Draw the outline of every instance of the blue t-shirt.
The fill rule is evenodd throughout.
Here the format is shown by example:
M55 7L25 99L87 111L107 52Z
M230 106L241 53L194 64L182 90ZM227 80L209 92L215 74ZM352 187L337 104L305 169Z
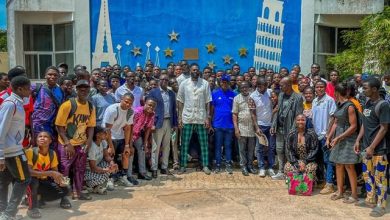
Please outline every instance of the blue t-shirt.
M231 90L224 91L220 88L217 88L212 94L212 104L214 107L214 115L212 124L214 128L234 128L232 118L232 114L233 100L235 96L235 93Z

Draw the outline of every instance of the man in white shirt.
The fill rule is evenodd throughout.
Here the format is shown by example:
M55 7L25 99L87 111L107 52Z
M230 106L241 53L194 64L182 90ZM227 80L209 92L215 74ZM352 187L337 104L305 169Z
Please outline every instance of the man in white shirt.
M142 88L135 85L135 78L136 76L134 72L128 72L126 75L126 83L119 87L115 92L115 98L117 102L120 102L123 95L127 93L132 93L134 97L133 108L139 107L139 106L143 105L144 101L143 99L144 93L143 89Z
M313 100L312 105L312 111L313 123L314 129L318 137L319 141L319 146L322 150L323 154L323 159L326 168L325 172L325 176L326 184L324 188L320 193L323 194L328 194L334 192L333 178L334 174L334 168L333 164L329 160L330 150L325 146L326 138L329 122L336 109L336 104L333 98L329 96L325 93L326 82L321 80L315 84L315 90L317 97Z
M208 136L207 131L210 127L210 111L211 93L209 85L207 81L199 77L200 75L199 66L196 64L192 64L190 68L191 77L180 84L179 90L177 96L178 106L179 112L178 117L179 127L182 128L182 137L180 173L184 173L186 170L188 149L193 131L196 130L200 144L203 168L203 172L209 176L211 172L208 167Z
M115 152L115 156L114 160L120 165L121 172L120 170L117 176L122 185L129 186L138 185L138 181L133 177L131 172L128 172L128 168L123 166L123 158L120 164L119 157L123 154L128 154L129 162L131 156L134 152L132 140L132 128L133 122L134 112L132 108L134 97L131 93L125 93L121 98L121 102L111 105L106 109L103 117L103 121L102 125L108 129L108 140L109 150L111 153Z
M257 88L250 96L249 103L249 107L251 110L251 114L253 122L256 128L256 133L258 134L263 133L267 138L270 143L270 130L272 123L271 121L272 117L271 89L267 89L267 83L264 77L260 77L257 81ZM267 147L262 145L257 141L256 151L257 159L258 157L259 175L261 177L265 177L267 169L269 176L274 176L275 174L272 168L274 164L274 157L275 159L274 149L271 149L271 145L269 145L267 156L268 160L267 166L264 158L266 149Z

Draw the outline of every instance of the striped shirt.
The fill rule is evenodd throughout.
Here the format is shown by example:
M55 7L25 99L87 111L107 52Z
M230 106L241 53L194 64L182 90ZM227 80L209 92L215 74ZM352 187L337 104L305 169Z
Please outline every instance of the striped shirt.
M233 102L233 106L232 113L237 114L238 114L238 126L240 133L241 136L246 137L255 137L255 134L253 122L251 118L251 116L250 109L248 104L250 96L243 96L241 93L234 98Z

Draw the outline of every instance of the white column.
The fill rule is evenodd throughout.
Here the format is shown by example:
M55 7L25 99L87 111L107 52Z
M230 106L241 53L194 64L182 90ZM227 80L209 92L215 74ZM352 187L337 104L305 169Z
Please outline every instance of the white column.
M314 19L315 15L314 11L315 1L311 0L302 0L301 5L301 26L300 49L300 64L303 74L308 74L310 71L310 67L313 62L314 38Z

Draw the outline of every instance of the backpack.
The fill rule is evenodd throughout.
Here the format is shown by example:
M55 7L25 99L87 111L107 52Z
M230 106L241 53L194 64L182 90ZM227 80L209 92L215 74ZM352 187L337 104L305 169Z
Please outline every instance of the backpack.
M32 157L33 166L35 165L38 159L39 155L39 149L38 147L34 147L32 148L33 154L33 159ZM54 157L54 151L50 149L49 150L48 152L50 160L50 164L52 164Z
M50 90L46 84L42 84L38 83L35 85L37 85L35 89L32 91L31 95L34 101L35 102L40 93L41 89L43 88L47 93L52 100L56 107L58 107L60 105L54 95L51 89Z
M72 139L77 129L77 124L76 126L75 122L73 117L73 122L67 124L66 129L66 134L69 139ZM76 98L73 97L69 99L69 100L71 104L71 109L67 119L68 120L74 115L77 110L77 103ZM92 114L93 110L93 105L89 100L87 101L90 115Z
M133 108L131 108L127 110L126 121L127 122L133 114L134 113L132 109ZM114 122L117 121L118 117L119 119L119 104L116 109L116 117L114 118Z

